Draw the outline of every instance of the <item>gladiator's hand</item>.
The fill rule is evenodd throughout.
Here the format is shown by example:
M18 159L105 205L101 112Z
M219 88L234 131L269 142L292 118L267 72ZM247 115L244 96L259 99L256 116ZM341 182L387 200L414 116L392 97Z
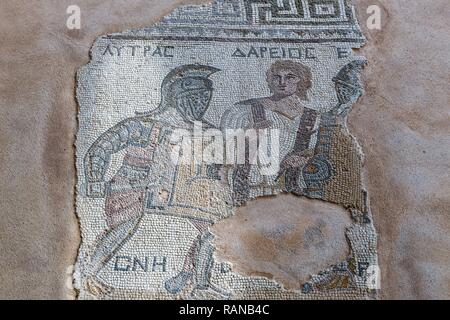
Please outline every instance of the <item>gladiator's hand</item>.
M105 182L88 182L86 185L86 195L91 198L104 198L105 196L105 191L106 187L105 186Z
M297 154L292 154L294 155L291 155L284 160L281 167L285 169L290 168L294 168L301 167L305 165L307 161L307 158L303 157L302 156Z
M305 150L305 151L298 153L293 153L287 156L283 161L281 165L281 168L285 169L290 168L296 168L303 167L310 159L312 155L312 154L309 150Z
M278 180L279 179L285 174L288 169L299 169L305 166L306 164L310 159L312 155L313 154L311 150L304 150L306 151L298 152L294 152L286 156L282 162L280 166L279 174L278 175L276 179Z

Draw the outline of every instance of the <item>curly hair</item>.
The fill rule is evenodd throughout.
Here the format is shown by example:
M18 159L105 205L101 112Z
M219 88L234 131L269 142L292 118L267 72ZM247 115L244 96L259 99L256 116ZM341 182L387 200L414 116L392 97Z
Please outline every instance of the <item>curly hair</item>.
M268 84L270 80L274 74L278 71L283 70L290 70L302 80L298 82L297 92L296 94L303 100L307 100L307 92L312 86L312 73L309 67L297 62L290 60L279 60L272 64L268 71L266 75Z

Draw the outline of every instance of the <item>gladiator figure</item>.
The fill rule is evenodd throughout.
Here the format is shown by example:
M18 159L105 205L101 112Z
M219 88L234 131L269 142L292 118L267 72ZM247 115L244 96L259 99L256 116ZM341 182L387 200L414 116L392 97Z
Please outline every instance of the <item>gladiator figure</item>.
M281 60L274 63L267 72L266 79L272 96L241 101L224 113L221 123L222 130L233 129L253 129L257 130L272 129L279 129L279 154L285 172L288 165L298 167L304 166L313 154L314 144L314 137L319 121L317 112L305 106L308 99L308 92L312 85L312 74L310 68L298 62L287 60ZM249 160L252 156L246 151L246 163L235 166L229 172L229 180L233 194L234 205L238 206L255 197L274 195L284 190L284 184L279 174L270 175L262 174L259 165L250 164Z
M348 209L361 215L367 212L366 193L362 187L361 169L362 161L357 144L349 133L346 124L347 115L351 107L362 94L363 90L359 80L360 73L366 61L355 60L342 67L338 73L333 79L338 103L328 111L320 115L320 123L312 156L305 164L297 165L298 161L283 161L281 165L280 174L284 179L284 191L313 198L331 202L342 205ZM300 159L304 146L295 147L290 158L295 159L296 153Z
M213 248L210 242L213 237L207 228L214 222L229 215L225 203L219 195L226 194L220 187L218 169L215 165L184 166L173 162L170 157L175 146L171 138L175 130L182 129L192 133L195 123L200 123L204 128L213 127L204 118L212 97L213 84L209 77L220 70L204 65L185 65L173 69L165 78L161 86L161 101L159 107L154 111L136 116L122 121L102 134L92 145L85 156L84 164L86 181L86 193L89 198L105 198L105 213L107 228L98 238L92 251L85 264L85 271L88 276L86 287L95 294L108 294L112 290L98 280L98 275L102 269L118 252L137 230L145 214L169 215L186 218L198 231L198 236L186 256L182 270L174 277L165 281L165 289L172 294L179 294L189 283L193 285L194 290L211 290L209 279L213 263ZM104 180L111 161L111 156L123 150L125 154L120 168L109 182ZM210 201L201 202L202 198L194 194L198 186L210 196L218 200L214 203Z

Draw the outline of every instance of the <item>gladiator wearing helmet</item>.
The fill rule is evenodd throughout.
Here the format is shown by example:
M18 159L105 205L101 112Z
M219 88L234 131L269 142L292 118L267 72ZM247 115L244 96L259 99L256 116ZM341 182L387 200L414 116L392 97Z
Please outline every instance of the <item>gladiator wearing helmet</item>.
M207 229L212 223L229 215L231 211L227 204L226 191L221 188L217 167L213 165L181 165L171 160L171 153L175 147L171 138L175 130L182 129L192 133L195 123L201 123L203 127L212 127L203 117L208 109L212 96L213 84L209 77L220 70L206 65L185 65L173 69L164 79L161 87L162 97L159 107L154 111L124 120L105 132L92 144L85 157L84 165L86 181L86 193L89 198L105 198L105 213L107 230L98 237L95 248L87 259L85 269L88 274L87 288L95 294L105 294L112 290L98 280L97 276L104 266L110 261L137 230L145 214L171 215L186 218L198 231L198 236L186 256L183 267L175 277L168 279L165 283L166 290L172 294L180 293L189 284L193 284L193 290L211 290L209 279L213 261L213 248L210 242L213 236ZM121 167L110 181L105 181L105 177L110 164L112 155L123 150L125 154ZM196 194L196 190L200 190L217 201L212 201Z
M348 111L363 92L358 75L366 62L357 60L351 62L344 66L333 79L338 102L327 112L321 113L305 106L312 83L312 74L310 68L298 62L280 60L271 65L266 75L267 82L272 95L268 97L252 99L240 102L225 112L221 125L223 130L231 128L280 129L280 153L281 162L278 174L265 176L259 173L260 166L247 163L232 167L228 174L228 178L233 194L233 202L235 206L244 205L248 200L263 196L268 196L283 192L327 201L343 205L351 210L366 211L365 191L362 189L360 168L361 160L357 152L358 147L348 132L345 123ZM350 186L349 190L342 190L343 185ZM246 153L246 158L252 156Z
M357 143L349 133L345 123L349 110L362 94L363 90L359 78L361 70L365 65L365 61L355 60L342 67L338 73L332 80L334 84L338 102L326 112L321 114L319 129L317 133L317 141L313 150L313 156L302 167L283 160L280 171L280 175L284 180L284 191L342 205L354 213L358 211L358 215L365 215L367 211L367 196L362 186L361 170L362 160L358 152ZM291 157L301 153L301 148L294 148Z

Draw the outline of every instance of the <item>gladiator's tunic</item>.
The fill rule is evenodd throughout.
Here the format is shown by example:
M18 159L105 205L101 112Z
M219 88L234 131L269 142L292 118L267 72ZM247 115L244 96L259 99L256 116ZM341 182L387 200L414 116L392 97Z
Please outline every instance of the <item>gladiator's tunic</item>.
M269 98L257 99L241 102L231 108L224 114L221 125L222 130L226 132L227 129L277 129L279 133L279 158L276 160L279 162L291 153L292 153L296 146L302 145L305 149L314 148L315 140L314 132L317 128L319 120L317 114L314 110L303 107L300 100L296 97L289 97L290 103L294 99L295 104L288 109L284 103L273 103ZM271 175L265 175L261 173L261 165L251 164L248 161L244 164L238 165L230 171L229 178L233 191L233 197L235 205L243 205L247 200L262 196L267 196L274 195L283 191L283 187L279 179L278 171ZM246 160L249 155L246 153ZM265 132L269 136L270 132Z
M160 114L158 119L147 117L130 118L121 122L101 136L90 148L85 159L85 170L88 182L96 184L103 182L113 154L125 149L125 154L121 167L110 181L106 183L105 192L105 213L108 226L113 227L145 213L178 216L212 223L229 215L231 211L229 203L228 194L218 179L218 175L212 175L207 165L203 164L199 166L175 163L170 156L175 146L171 139L175 128L181 128L190 129L188 125L173 112L168 115ZM160 119L169 119L164 121Z

